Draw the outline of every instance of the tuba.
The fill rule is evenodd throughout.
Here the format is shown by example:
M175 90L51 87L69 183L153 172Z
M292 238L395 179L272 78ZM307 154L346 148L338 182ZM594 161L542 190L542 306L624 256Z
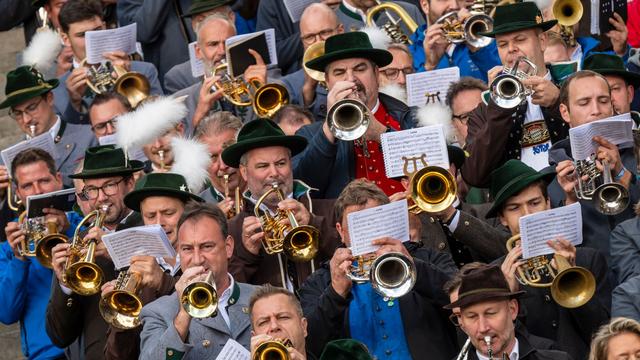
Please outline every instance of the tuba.
M587 268L576 266L571 266L566 258L558 254L552 255L540 255L527 259L523 259L524 263L517 268L516 277L520 284L535 287L550 287L551 295L555 302L561 306L567 308L576 308L581 306L588 302L593 296L595 292L596 282L592 273ZM508 252L512 249L520 239L520 233L508 239L506 245ZM555 260L556 268L551 265L551 259Z
M104 320L111 325L119 329L131 329L139 326L140 322L139 315L143 305L140 298L141 286L141 278L139 274L128 271L121 271L118 276L114 289L102 296L99 305L100 312Z
M400 5L392 2L381 2L376 0L377 4L368 10L366 16L366 25L370 27L376 27L375 18L379 12L384 12L389 20L381 27L389 36L394 43L411 44L409 37L417 30L418 26L416 22L412 18ZM411 34L405 34L399 25L403 21L410 33ZM391 14L391 12L398 14L399 19L395 19Z
M257 346L252 357L252 360L289 360L290 358L287 348L293 346L291 341L288 339L275 339L273 340L264 342Z
M442 24L445 38L451 43L456 44L465 42L469 45L476 48L482 48L487 46L491 43L492 38L480 35L481 32L487 32L493 30L493 19L488 15L483 12L473 11L471 16L462 23L459 19L456 10L445 14L436 20L436 24Z
M372 115L366 105L359 100L353 99L342 99L334 104L329 110L327 117L328 126L333 135L337 138L344 141L351 141L362 137L366 132L372 119Z
M512 68L504 67L503 72L494 79L490 86L490 95L492 100L499 106L506 109L514 108L524 101L531 94L531 90L523 85L522 81L537 73L537 66L530 60L525 57L519 57L515 62ZM526 64L526 70L519 70L520 63Z
M630 200L629 191L622 185L612 180L610 165L607 160L603 161L603 170L601 173L597 168L595 160L587 159L574 161L574 164L577 183L576 187L574 188L577 198L583 200L591 200L596 210L605 215L616 215L622 212L629 206ZM581 179L586 176L587 180Z
M372 253L356 256L346 276L356 283L363 283L369 281L373 289L381 295L388 298L399 298L409 293L415 284L417 276L417 271L415 265L403 254L396 252L390 252L377 257L374 253Z
M193 318L204 318L216 316L218 304L218 297L212 271L208 271L196 277L187 284L180 296L180 302L185 311Z
M554 16L557 20L560 28L560 34L570 47L576 46L576 38L572 27L579 22L583 15L583 8L582 3L578 0L556 0L553 5L552 10Z
M91 212L83 218L76 228L71 245L69 249L70 254L64 266L63 283L77 294L84 295L92 295L99 292L103 279L103 273L99 266L95 263L95 248L97 244L95 240L91 239L85 242L80 236L80 229L92 219L95 219L93 227L101 227L108 210L108 205L103 205L99 208Z
M88 66L87 85L95 94L99 94L111 91L115 91L125 97L133 108L137 107L139 103L148 97L150 93L150 84L148 79L140 73L132 71L126 71L122 66L114 66L109 62L97 66L91 65ZM86 58L81 62L81 66L86 66Z

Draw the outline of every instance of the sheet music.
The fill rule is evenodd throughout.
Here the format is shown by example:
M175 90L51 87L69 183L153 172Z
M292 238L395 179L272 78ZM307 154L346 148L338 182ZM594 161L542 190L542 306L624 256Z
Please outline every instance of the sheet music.
M57 159L57 152L55 146L54 140L48 131L29 140L25 140L1 151L0 155L10 175L12 173L11 168L11 163L17 154L29 148L39 148L44 150L50 154L55 159Z
M266 65L276 65L278 64L276 43L275 30L272 28L253 33L243 34L234 36L229 38L225 41L225 45L228 46L237 42L247 37L255 34L264 33L266 38L270 59L263 59Z
M191 73L194 78L198 78L204 75L204 64L202 60L197 58L196 55L195 46L197 42L193 42L188 45L189 55L189 60L191 68Z
M378 247L371 244L373 240L388 236L403 241L409 241L409 230L408 207L406 199L387 204L355 212L349 213L347 217L349 235L351 242L351 251L354 256L365 254L375 251Z
M228 339L221 351L216 358L216 360L250 360L250 351L246 349L240 344L236 341L232 339Z
M303 12L304 12L305 8L314 3L318 2L318 0L283 0L284 4L293 24L299 21Z
M559 237L569 240L574 245L578 245L582 244L582 216L580 202L573 204L524 216L519 219L519 224L521 233L521 241L524 259L540 255L551 254L555 251L546 244L547 240L554 240Z
M156 257L175 257L176 253L160 224L153 225L141 226L127 229L104 235L102 239L112 259L116 269L121 269L130 265L131 258L136 255L144 255Z
M85 33L86 52L87 63L92 64L97 64L108 60L102 55L107 52L122 51L126 54L132 54L136 52L137 23L133 23L129 25L113 29L93 31L89 31Z
M390 178L404 176L404 164L403 157L418 157L422 154L426 154L426 161L428 165L433 165L440 166L446 169L450 168L446 142L444 134L444 129L442 125L432 125L423 127L399 131L385 133L381 135L381 143L385 166L386 175ZM407 169L411 172L418 170L423 167L421 162L417 162L416 165L421 165L415 169L411 166Z
M459 67L456 66L447 68L417 73L406 75L406 86L409 106L422 106L426 104L428 100L432 102L438 101L444 104L447 91L451 83L459 80L460 76L460 72Z
M598 144L592 140L594 136L600 136L604 138L615 145L633 141L632 128L634 123L629 113L625 113L604 119L592 122L570 129L569 133L573 160L583 160L595 153L598 146Z
M141 148L136 149L128 149L129 160L147 161L148 159ZM98 138L99 145L117 145L117 137L115 133L110 135L105 135Z

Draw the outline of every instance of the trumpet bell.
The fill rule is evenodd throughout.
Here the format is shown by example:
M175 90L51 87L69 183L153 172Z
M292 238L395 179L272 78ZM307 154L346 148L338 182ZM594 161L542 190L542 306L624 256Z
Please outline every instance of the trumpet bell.
M526 98L526 92L523 84L516 76L509 74L500 74L492 83L490 89L490 94L493 101L499 106L507 109L514 108L524 101Z
M102 297L99 306L100 312L106 322L120 329L131 329L140 325L139 315L143 305L140 299L130 292L122 290L114 290Z
M99 292L103 279L103 274L100 268L93 262L80 261L71 265L65 272L66 286L78 294L86 296L95 294Z
M52 269L52 248L59 244L68 242L68 237L64 235L58 233L54 233L48 235L43 238L36 244L35 255L37 259L41 265L47 268Z
M310 261L314 258L318 251L319 234L319 230L313 226L305 225L300 225L297 227L290 230L284 238L283 250L288 258L297 262L305 262Z
M493 19L489 16L485 14L477 14L471 16L465 21L464 30L465 37L468 44L476 48L480 48L488 46L493 39L489 37L480 35L481 32L488 32L493 30Z
M366 132L369 126L371 116L366 106L361 101L353 99L344 99L337 102L330 108L327 119L330 130L336 138L346 141L351 141L362 137Z
M595 191L593 196L594 206L600 213L607 215L616 215L621 213L629 206L630 200L629 192L622 184L611 182L600 185Z
M556 0L553 5L552 10L554 16L557 20L559 25L568 26L573 26L579 22L583 15L583 6L579 0Z
M287 90L283 85L271 83L273 84L266 84L257 88L254 94L254 101L253 105L254 111L260 118L271 118L283 106L289 103L289 95Z
M305 73L310 77L316 81L321 82L326 82L325 73L321 71L311 69L306 66L306 63L323 55L324 55L325 41L320 41L313 44L307 48L304 53L302 62Z
M126 97L133 108L137 107L139 103L148 97L150 93L150 84L147 78L142 74L135 72L127 72L118 77L115 83L114 88L116 92Z
M407 294L415 285L417 274L415 266L408 258L400 253L391 252L380 256L373 262L370 272L370 281L373 289L383 296L391 298L398 298Z
M577 308L587 303L592 298L595 293L596 282L592 273L583 267L574 266L576 267L569 267L558 273L553 281L550 289L552 297L560 306L567 308Z
M287 346L291 346L291 342L287 340L283 342L278 340L268 341L261 344L257 347L251 360L289 360L290 358Z
M216 313L218 301L217 293L214 285L212 276L208 276L206 281L195 281L186 286L181 296L181 302L183 307L192 318L205 318L210 317Z
M421 169L412 176L410 185L411 197L415 204L423 211L430 213L435 213L440 212L448 208L455 201L457 190L457 185L455 180L451 174L446 169L435 166L428 166Z

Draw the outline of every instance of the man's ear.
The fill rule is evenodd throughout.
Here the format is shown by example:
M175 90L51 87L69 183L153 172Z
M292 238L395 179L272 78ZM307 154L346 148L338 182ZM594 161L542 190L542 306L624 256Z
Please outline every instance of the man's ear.
M635 90L633 85L628 85L627 88L628 95L629 101L630 104L632 102L634 98Z
M71 46L69 37L65 32L61 31L60 34L60 36L63 42L64 46Z
M335 224L336 229L340 236L342 242L344 243L344 234L345 228L344 230L341 224L342 223L336 222L336 226Z
M569 107L566 105L561 103L559 107L560 113L564 121L568 124L570 124L570 116Z
M546 32L539 31L541 32L538 34L538 38L540 43L540 47L543 53L546 49L547 48L548 38Z
M429 16L429 0L420 0L420 5L421 9L427 20L428 22Z
M503 226L508 227L507 224L508 224L505 217L504 217L501 212L498 217L500 221L500 222Z
M203 54L199 44L200 43L196 41L195 46L194 44L195 55L197 59L202 59L204 58L204 54Z
M246 166L242 165L240 165L239 168L242 179L246 182L247 182L247 178L248 178L247 174L247 170Z

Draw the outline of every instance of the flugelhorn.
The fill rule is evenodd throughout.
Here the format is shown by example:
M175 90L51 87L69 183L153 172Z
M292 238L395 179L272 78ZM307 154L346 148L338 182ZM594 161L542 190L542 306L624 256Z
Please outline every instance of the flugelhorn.
M493 28L493 19L488 15L484 13L474 13L463 22L459 20L457 11L453 11L445 14L436 20L436 24L442 24L445 38L450 42L454 44L462 43L466 42L467 44L476 48L480 48L488 46L491 42L492 38L485 36L479 34L482 32L490 32Z
M366 22L367 26L377 26L375 20L379 12L384 12L389 20L381 27L395 43L411 44L410 37L417 30L418 26L411 16L398 4L391 2L382 2L376 0L377 4L368 10L366 16ZM403 21L409 32L409 34L404 33L400 26ZM395 13L400 19L395 19L391 13Z
M252 357L252 360L290 360L290 356L287 348L293 346L292 342L288 339L275 339L273 340L264 342L257 346Z
M346 98L338 101L330 107L327 117L327 122L330 130L335 137L344 141L351 141L362 137L366 132L372 118L372 114L364 103L359 100Z
M52 249L57 245L63 243L67 243L69 240L67 236L58 232L58 228L56 223L51 221L46 222L47 234L38 241L35 248L35 255L41 265L47 268L52 269Z
M100 94L111 91L115 91L125 97L134 109L138 104L149 96L150 92L150 85L149 81L143 74L132 71L127 71L121 66L113 65L108 61L103 64L97 65L88 65L85 58L81 63L81 67L87 65L87 85L96 94Z
M372 253L356 256L350 268L347 273L347 277L357 283L363 283L369 281L373 289L381 295L390 298L399 298L409 293L415 284L417 276L417 271L413 262L404 255L398 252L390 252L379 256Z
M526 100L527 96L531 94L531 89L525 86L522 81L537 74L537 66L530 60L525 57L519 57L515 62L512 68L504 67L503 72L494 79L490 86L490 95L492 100L500 107L507 109L514 108ZM525 70L520 70L521 63L525 64Z
M18 223L24 234L23 239L18 243L17 248L19 255L25 257L36 257L36 247L39 240L45 236L46 227L43 221L44 217L34 218L27 218L27 213L25 209L18 217Z
M551 295L555 302L561 306L567 308L576 308L581 306L588 302L593 296L595 292L596 282L592 273L587 268L576 266L571 266L568 261L564 256L557 254L551 255L541 255L526 259L524 259L522 265L518 266L516 273L516 278L520 284L532 287L550 287ZM520 239L520 233L508 239L506 247L509 252ZM552 258L555 262L555 268L551 263Z
M211 75L220 77L209 91L214 92L218 89L222 89L224 98L234 105L241 107L250 106L252 103L251 94L245 82L238 78L233 78L228 71L228 65L224 59L212 71Z
M215 316L218 305L218 297L215 283L212 271L207 271L191 280L185 287L183 291L180 295L180 302L182 306L189 315L194 318L205 318Z
M552 9L553 14L557 21L560 28L560 34L570 47L576 46L576 38L572 27L579 22L583 15L583 8L582 3L578 0L555 0Z
M595 160L589 159L579 160L574 162L575 171L575 175L577 183L574 188L577 198L583 200L589 200L593 201L594 208L599 212L605 215L616 215L622 212L629 206L630 200L630 195L628 190L622 184L612 181L610 163L606 160L602 161L603 167L602 172L597 169ZM586 176L586 180L581 179Z
M102 227L103 222L108 210L108 205L101 205L100 208L91 212L83 218L76 228L69 251L69 256L65 262L63 278L63 283L73 291L81 295L92 295L99 292L103 279L103 273L99 266L95 263L95 249L97 245L95 238L84 241L80 236L80 229L94 219L94 227Z
M131 329L140 325L139 315L143 305L140 298L141 286L141 275L127 271L121 271L118 276L114 289L102 296L99 305L100 312L105 321L115 327L121 329Z

